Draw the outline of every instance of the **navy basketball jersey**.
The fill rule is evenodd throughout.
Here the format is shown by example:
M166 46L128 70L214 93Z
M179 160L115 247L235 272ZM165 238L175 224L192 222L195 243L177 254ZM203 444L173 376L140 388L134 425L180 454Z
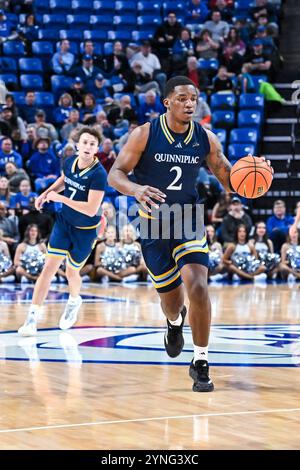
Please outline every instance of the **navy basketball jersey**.
M64 194L67 197L76 201L88 201L89 190L105 191L107 178L107 174L100 162L96 158L91 165L83 169L78 169L78 156L66 158L63 166L64 180L65 185ZM63 204L62 213L63 217L72 225L79 228L93 228L99 224L101 215L101 210L96 216L90 217Z
M150 131L148 140L144 151L138 164L134 169L134 173L138 184L144 185L148 185L156 187L166 194L165 204L171 205L176 203L181 204L195 204L198 198L198 194L195 186L200 166L210 151L210 146L207 134L200 124L191 121L187 132L183 134L175 133L168 128L165 113L158 118L153 120L150 125Z

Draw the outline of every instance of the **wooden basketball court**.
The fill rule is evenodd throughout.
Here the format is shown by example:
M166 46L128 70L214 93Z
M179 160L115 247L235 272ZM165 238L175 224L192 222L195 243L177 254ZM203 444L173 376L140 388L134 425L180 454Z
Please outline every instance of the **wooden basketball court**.
M274 449L300 449L300 297L298 285L210 285L210 291L213 308L213 325L210 358L212 378L215 384L214 393L192 393L192 382L188 375L188 364L193 356L189 327L185 328L186 346L181 356L173 360L166 355L163 348L164 320L155 291L151 286L116 285L106 286L91 284L83 287L84 302L79 321L75 328L66 333L57 329L58 319L64 308L67 287L53 285L39 327L39 334L35 339L18 337L16 330L22 324L32 291L32 286L26 284L20 288L0 286L1 310L0 359L1 404L0 449Z

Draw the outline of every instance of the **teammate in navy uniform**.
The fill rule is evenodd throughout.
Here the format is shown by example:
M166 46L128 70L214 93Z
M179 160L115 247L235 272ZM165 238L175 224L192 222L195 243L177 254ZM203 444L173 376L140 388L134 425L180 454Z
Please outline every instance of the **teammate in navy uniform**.
M170 79L166 84L164 104L167 109L167 113L158 118L135 129L119 154L109 174L108 180L109 184L125 195L134 196L141 205L140 216L153 219L157 206L177 204L181 206L188 204L196 206L198 197L195 187L196 176L204 159L213 173L227 191L231 193L230 178L231 165L224 155L218 138L211 132L202 128L193 118L198 99L198 92L193 82L186 77L179 76ZM183 238L179 239L171 235L169 239L149 237L141 240L143 255L153 283L160 297L162 309L167 319L167 328L165 336L165 347L169 356L174 357L179 356L184 344L182 330L186 313L182 281L185 286L189 300L189 320L192 331L194 347L194 356L190 366L189 372L194 382L193 390L199 392L208 392L213 390L214 386L209 376L208 355L208 346L211 316L211 305L207 290L208 262L208 248L203 226L203 237ZM133 169L137 182L132 182L127 176ZM177 222L170 218L171 230ZM189 216L195 223L193 209Z
M18 331L23 336L31 336L36 334L38 315L41 307L48 293L51 281L58 270L64 257L67 259L66 272L70 294L66 307L59 324L61 329L66 329L75 324L82 301L80 294L81 280L80 271L92 250L99 231L103 231L104 222L102 217L100 208L106 186L107 176L106 172L95 156L98 150L101 138L97 131L88 127L84 127L79 132L77 145L78 155L65 160L62 174L57 181L39 196L35 203L36 209L40 210L45 202L53 201L63 203L62 210L58 214L49 241L45 266L35 286L32 302L24 325ZM64 188L64 195L59 194Z

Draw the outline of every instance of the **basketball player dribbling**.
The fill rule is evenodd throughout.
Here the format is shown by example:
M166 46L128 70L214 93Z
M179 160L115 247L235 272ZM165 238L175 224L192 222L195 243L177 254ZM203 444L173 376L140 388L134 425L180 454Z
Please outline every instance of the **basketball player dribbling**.
M167 112L158 118L135 129L120 152L109 174L108 180L109 184L125 195L134 196L141 205L140 217L152 219L158 206L178 204L183 207L188 204L194 207L199 203L199 197L195 187L196 178L200 167L204 160L227 192L231 192L230 175L231 165L224 155L218 138L192 119L197 105L198 92L191 80L181 75L169 80L166 85L164 102ZM162 309L167 319L167 328L164 341L167 354L173 358L180 354L184 346L183 327L187 311L184 305L184 293L182 282L186 289L189 302L189 322L191 327L194 347L194 356L189 369L189 373L194 382L193 390L197 392L213 392L214 386L209 376L208 347L211 318L211 305L208 293L207 279L208 271L208 248L203 225L203 236L190 238L184 236L180 239L170 236L168 240L161 237L141 237L142 252L151 278L160 298ZM127 176L133 169L137 183L131 181ZM188 215L196 223L195 211L193 209ZM178 222L170 218L170 225L174 227Z

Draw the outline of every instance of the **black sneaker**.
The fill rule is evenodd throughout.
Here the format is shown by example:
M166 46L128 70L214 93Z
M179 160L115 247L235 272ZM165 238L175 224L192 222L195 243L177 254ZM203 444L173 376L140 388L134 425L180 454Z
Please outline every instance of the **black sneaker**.
M194 381L193 387L193 391L198 392L210 392L214 390L214 386L212 381L209 376L209 366L207 361L203 360L197 360L195 365L192 360L189 370L189 375Z
M182 318L182 322L180 326L171 325L167 318L167 330L164 337L164 343L166 351L169 356L173 358L177 357L181 352L183 348L184 344L184 340L182 332L183 327L185 318L187 311L185 305L181 312Z

